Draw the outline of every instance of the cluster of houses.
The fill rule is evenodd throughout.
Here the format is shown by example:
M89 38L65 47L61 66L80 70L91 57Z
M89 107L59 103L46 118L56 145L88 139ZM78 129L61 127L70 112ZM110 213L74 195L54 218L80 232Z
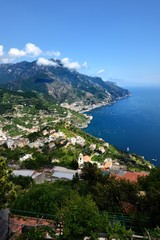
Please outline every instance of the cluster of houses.
M62 144L65 142L62 140L67 140L66 144L70 144L73 145L77 144L81 146L82 148L85 144L85 139L80 136L77 135L74 137L67 138L65 134L64 133L60 131L56 131L55 129L51 130L45 130L41 133L43 133L43 137L39 137L38 139L33 142L31 142L26 138L19 136L13 137L6 135L8 134L1 129L0 130L0 145L6 144L8 148L13 149L14 149L17 147L23 147L28 146L31 148L39 148L43 146L43 145L47 143L49 144L49 148L51 148L55 147L55 143L54 143L57 139L61 139L60 144Z
M44 170L40 172L33 170L23 169L17 170L13 170L13 173L11 173L15 176L18 176L31 177L37 185L45 182L46 181L53 182L57 180L63 179L64 180L72 180L76 175L80 176L81 174L81 168L79 168L76 170L74 170L59 166L56 166L52 169L44 169ZM139 177L146 176L150 173L146 172L133 172L120 169L115 169L111 167L111 161L109 161L104 164L106 164L105 168L101 167L101 171L102 170L104 174L109 174L109 173L113 175L118 179L123 179L128 181L135 182L137 181ZM108 164L110 168L108 168Z
M55 167L54 169L50 169L48 175L45 170L41 172L37 172L33 170L14 170L13 173L16 176L20 175L25 176L29 176L33 178L36 183L41 183L45 181L53 181L56 179L72 179L75 174L80 174L81 170L86 162L94 163L98 165L96 166L103 171L111 172L110 173L115 175L120 178L124 178L132 181L136 181L139 175L145 175L148 173L142 173L128 172L124 169L118 166L118 162L114 162L111 158L107 158L101 163L92 160L93 156L105 153L107 148L109 148L109 143L104 143L97 149L96 144L91 144L88 148L92 151L98 150L98 152L95 152L92 156L84 155L81 152L77 160L78 164L78 170L76 171L59 167ZM0 129L0 145L6 144L8 148L13 149L17 147L21 147L28 146L32 148L37 148L39 151L44 144L48 143L49 148L55 148L55 141L59 138L59 144L64 144L66 148L69 144L73 145L73 146L77 144L82 147L86 145L85 140L83 137L76 135L73 137L67 137L64 133L60 131L56 131L55 129L49 130L45 130L41 133L44 135L33 142L29 142L29 139L17 136L13 137L7 136L7 133ZM32 159L32 154L26 154L20 158L18 162L22 162L28 159ZM53 159L54 164L60 161L57 159Z
M82 152L81 154L80 152L78 159L78 166L80 169L83 168L84 164L88 162L90 162L92 165L93 163L97 164L97 167L103 169L103 170L106 169L111 169L112 167L112 160L111 158L107 158L103 161L105 162L100 163L95 161L92 161L91 157L87 155L83 156Z
M13 170L13 174L14 176L18 176L20 175L25 177L28 176L32 178L37 184L43 183L47 181L53 182L59 179L68 180L72 180L75 175L76 175L80 176L81 172L82 167L83 168L84 164L88 162L92 164L97 164L97 167L101 169L104 174L109 174L109 173L113 175L118 179L123 179L128 180L133 182L137 181L139 177L148 175L148 172L135 172L127 171L125 168L117 166L116 162L114 162L111 158L107 158L101 163L92 160L90 156L81 154L80 152L78 159L77 158L78 165L78 169L74 170L59 166L56 166L51 169L42 169L44 170L40 172L33 170L23 169L17 170ZM31 158L32 156L31 154L27 154L19 159L24 162L27 158ZM55 164L57 162L58 164L58 160L55 160Z

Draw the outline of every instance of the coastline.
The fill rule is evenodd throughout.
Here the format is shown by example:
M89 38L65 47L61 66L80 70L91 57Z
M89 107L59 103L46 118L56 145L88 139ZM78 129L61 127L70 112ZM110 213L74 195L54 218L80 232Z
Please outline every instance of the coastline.
M99 102L95 104L85 105L83 101L78 101L70 104L66 102L60 104L61 106L66 108L83 114L92 110L100 107L112 105L113 104L119 100L126 98L132 95L131 94L130 92L129 94L125 95L124 96L115 98L112 102L111 99L106 99L106 101Z
M89 118L89 121L86 123L81 127L82 129L87 128L91 121L92 121L93 117L94 116L87 115L86 113L91 111L97 108L100 108L105 106L109 106L115 103L120 100L124 99L131 96L131 94L127 95L123 97L120 97L115 100L111 102L104 102L96 104L89 106L85 106L86 109L81 111L78 111L83 114L88 118Z
M89 105L82 108L87 108L84 110L79 111L79 112L84 114L85 113L97 108L99 108L105 106L109 106L115 103L120 100L124 99L131 96L131 92L130 94L126 95L125 96L116 98L114 101L109 102L107 101L108 102L103 102L92 105Z
M93 105L87 106L85 106L85 110L84 107L83 108L84 110L79 111L81 112L79 113L85 114L86 112L90 112L91 110L105 106L107 106L111 105L117 101L113 101L115 102L109 102L111 103L106 102L98 103Z
M93 116L87 115L87 112L89 112L95 109L100 108L105 106L109 106L117 102L117 101L131 96L131 93L128 94L121 97L117 97L114 101L110 101L106 100L107 101L100 102L96 104L88 105L83 105L85 104L81 101L75 102L71 104L69 104L65 102L60 104L61 106L66 108L80 113L86 116L88 120L89 121L87 121L83 124L81 124L83 125L79 127L82 128L80 129L87 128L93 118Z

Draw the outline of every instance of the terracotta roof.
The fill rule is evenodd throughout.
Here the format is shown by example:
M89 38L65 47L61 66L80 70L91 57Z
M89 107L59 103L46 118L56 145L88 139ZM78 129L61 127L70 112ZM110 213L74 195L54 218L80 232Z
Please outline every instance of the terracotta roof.
M105 162L103 166L103 168L107 169L112 167L112 161L107 161L109 162Z
M86 162L90 162L91 161L91 157L86 155L87 156L83 156L83 160Z
M147 172L126 172L123 176L119 177L121 176L118 176L119 178L127 180L134 182L136 182L138 179L138 177L145 176L149 175L148 174Z
M16 215L11 215L10 220L11 232L16 233L17 233L17 235L21 234L22 228L24 225L31 226L36 226L39 221L40 226L41 225L50 226L50 227L54 227L53 221L52 220L44 219L39 219L31 217L22 216Z

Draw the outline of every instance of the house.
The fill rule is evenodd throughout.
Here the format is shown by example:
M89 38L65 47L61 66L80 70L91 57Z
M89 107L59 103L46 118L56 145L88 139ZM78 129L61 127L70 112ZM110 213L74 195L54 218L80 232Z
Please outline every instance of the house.
M28 159L32 159L32 154L27 154L25 155L18 160L21 162L22 162Z
M148 176L149 173L147 172L136 172L126 171L120 170L118 171L114 173L113 173L117 179L122 179L127 180L133 182L137 182L139 177L143 177Z
M55 147L55 143L54 142L50 142L48 146L49 146L49 149L51 149Z
M79 174L79 171L77 170L68 169L64 167L56 166L54 168L54 174L53 172L52 176L54 180L59 179L72 180L74 176L76 173Z
M84 164L83 155L84 154L80 153L78 159L78 167L81 168L82 168Z
M44 136L48 135L49 132L46 130L45 130L42 132Z
M13 149L15 147L14 142L15 141L11 138L7 138L6 143L8 148Z
M29 142L27 138L20 138L16 140L15 141L16 146L23 148L25 146L29 144Z
M79 145L83 147L85 144L85 139L79 136L76 136L76 143Z
M104 151L106 151L104 147L100 146L102 147L98 147L100 148L98 149L102 154L106 152Z
M122 177L122 179L128 180L132 182L137 182L139 177L144 177L148 175L150 173L144 172L131 172L127 171L126 174L125 173Z
M13 175L16 176L32 177L34 175L35 171L36 170L31 170L23 169L25 170L20 169L22 170L13 170Z
M91 157L87 155L83 156L84 163L85 162L91 162Z
M89 147L90 150L94 151L96 148L96 144L91 144Z
M39 131L39 127L32 127L32 128L27 131L31 133L38 132Z
M58 159L54 159L54 157L51 161L51 163L59 163L59 160Z
M48 133L53 134L56 130L55 129L52 129L48 131L50 132Z
M107 142L106 141L103 145L103 147L105 147L109 148L109 143Z
M71 144L74 145L76 144L76 138L74 137L72 137L69 139Z
M35 148L43 147L44 144L42 140L38 139L34 142L30 143L29 142L29 147L32 148L36 147Z
M44 182L45 180L45 172L38 172L34 170L30 170L24 169L25 170L19 169L21 170L13 170L12 174L14 174L12 175L19 177L17 176L31 177L35 182L35 183L39 184Z
M84 157L82 153L80 153L78 159L78 167L81 168L82 168L85 162L92 162L91 159L91 157L86 155Z
M47 219L42 218L44 217L38 218L38 215L37 218L24 216L16 215L11 214L10 217L10 230L13 234L17 236L28 231L31 227L48 226L52 228L56 228L55 227L53 220ZM53 240L53 237L52 239L46 231L46 237L43 239L46 240L48 239ZM57 229L55 229L56 231L57 233Z
M62 137L65 138L66 136L63 132L59 131L58 132L58 137Z
M78 144L79 145L83 147L85 144L85 139L79 136L75 136L77 137L71 137L69 140L72 145Z
M111 169L112 167L112 159L110 158L106 158L101 166L103 169Z
M0 137L5 140L6 140L6 134L2 129L1 127L0 130Z

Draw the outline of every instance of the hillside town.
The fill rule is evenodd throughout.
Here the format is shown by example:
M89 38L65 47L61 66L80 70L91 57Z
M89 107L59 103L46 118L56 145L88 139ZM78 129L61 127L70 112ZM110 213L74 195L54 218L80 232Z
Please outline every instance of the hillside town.
M49 226L56 231L56 236L63 236L64 227L60 220L56 223L50 222L47 215L45 220L43 215L40 219L34 217L32 212L36 211L41 215L42 212L47 213L46 207L43 210L43 202L47 206L46 191L52 193L48 188L53 188L53 193L57 187L57 194L61 188L66 192L60 196L69 199L67 195L66 187L71 189L68 191L74 191L79 188L85 195L85 190L82 186L86 184L86 189L92 190L102 184L91 187L96 178L107 183L108 179L112 179L117 182L115 186L119 186L120 181L124 181L128 184L133 186L138 183L140 177L147 177L152 169L154 170L154 166L142 157L132 153L122 151L100 138L97 138L85 132L81 128L86 126L91 121L92 117L74 111L71 109L61 107L56 104L50 104L45 98L34 93L26 98L22 92L15 96L2 90L2 105L0 119L0 150L1 160L5 166L9 169L10 177L14 184L15 192L17 196L11 205L11 216L8 209L2 209L0 212L0 234L6 237L6 234L13 235L16 240L28 228L35 225L36 220L45 226ZM45 198L42 203L36 203L36 199L33 200L31 195L27 201L26 193L40 188L44 188L41 194L41 199ZM132 203L118 200L119 207L124 214L135 209L135 207ZM55 196L50 200L59 205L59 197ZM15 203L21 201L21 197L27 203ZM88 177L84 173L85 169L89 173ZM145 195L144 191L140 191L140 195ZM115 204L119 197L115 196ZM103 194L109 191L99 191ZM47 230L45 236L50 236ZM31 206L35 204L34 211ZM30 200L34 202L28 205ZM106 200L102 197L101 202ZM101 198L101 194L96 196ZM91 200L84 199L86 202ZM72 190L71 186L75 184ZM56 202L53 198L56 197ZM47 212L50 213L50 208ZM85 180L86 177L90 179ZM37 206L40 207L38 211ZM97 206L99 201L97 200Z
M76 160L77 162L77 170L73 170L62 167L55 165L60 163L60 160L53 157L51 162L54 166L49 169L45 169L39 171L32 169L21 169L21 164L29 159L34 161L32 153L27 153L20 157L18 161L9 164L9 166L13 168L13 174L16 176L28 176L33 178L36 183L42 183L47 180L48 181L53 181L58 178L59 179L72 179L76 173L80 174L83 167L85 163L96 164L102 171L114 174L118 177L123 177L129 180L134 181L140 176L149 174L146 172L139 172L141 173L135 172L127 171L127 166L123 165L116 159L112 159L111 157L107 157L102 161L91 160L96 156L100 157L105 155L109 148L109 144L100 139L100 145L98 148L96 144L90 144L89 149L91 153L90 155L85 155L80 152ZM0 130L0 146L6 145L8 149L13 150L17 148L23 148L27 146L32 149L33 148L42 153L42 147L47 143L50 150L56 148L56 142L58 141L61 147L66 148L70 146L78 146L83 149L86 145L86 140L82 137L76 134L74 137L67 137L65 133L61 131L56 131L55 129L47 130L46 129L42 131L42 137L38 138L34 141L30 142L28 138L17 136L14 137L8 136L7 132L2 130L2 127ZM36 133L39 129L35 127L28 130L31 133ZM152 165L151 164L147 166L151 169ZM59 173L57 176L57 172Z

